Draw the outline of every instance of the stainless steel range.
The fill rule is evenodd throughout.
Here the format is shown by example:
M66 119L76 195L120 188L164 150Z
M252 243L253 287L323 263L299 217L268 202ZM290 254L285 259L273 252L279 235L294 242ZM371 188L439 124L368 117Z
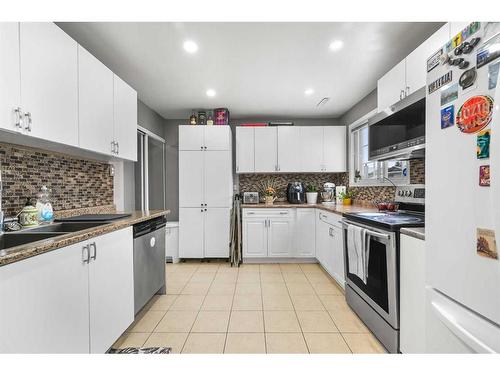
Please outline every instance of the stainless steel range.
M425 185L409 185L397 187L395 201L399 203L399 211L395 212L361 213L354 213L344 214L343 224L345 235L346 299L348 303L389 352L395 353L399 352L399 267L400 237L399 230L404 227L423 227L425 223Z

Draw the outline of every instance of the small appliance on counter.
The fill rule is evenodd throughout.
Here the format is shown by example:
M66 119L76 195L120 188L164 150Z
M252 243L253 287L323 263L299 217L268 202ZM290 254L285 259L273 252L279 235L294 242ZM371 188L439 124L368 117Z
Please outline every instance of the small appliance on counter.
M302 204L306 202L306 190L305 185L301 182L292 182L294 183L289 183L287 187L287 199L289 203L296 204Z
M31 227L38 226L39 224L37 216L38 216L38 212L31 200L31 198L27 198L25 205L19 215L19 220L20 224L24 227Z
M323 191L321 192L322 204L329 205L335 204L335 194L336 188L334 183L328 182L323 185Z
M337 186L336 188L335 195L335 199L337 204L342 204L343 202L343 194L346 193L347 188L345 187L347 186Z
M259 193L257 192L244 192L243 195L243 203L246 204L258 204L259 202Z

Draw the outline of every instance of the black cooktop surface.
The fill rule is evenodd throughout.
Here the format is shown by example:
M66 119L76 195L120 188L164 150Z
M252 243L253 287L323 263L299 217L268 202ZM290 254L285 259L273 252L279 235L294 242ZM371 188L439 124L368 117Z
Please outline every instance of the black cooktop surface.
M372 213L360 212L362 213L349 213L343 214L347 219L354 222L358 222L376 227L392 230L398 230L403 227L421 227L425 225L425 217L423 214L417 213L395 212L391 213L378 212Z

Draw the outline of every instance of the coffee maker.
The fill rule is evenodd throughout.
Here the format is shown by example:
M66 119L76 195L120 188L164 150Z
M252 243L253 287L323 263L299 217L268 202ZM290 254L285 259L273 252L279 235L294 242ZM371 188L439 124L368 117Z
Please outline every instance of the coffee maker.
M323 185L323 191L321 192L322 204L329 205L335 204L335 184L333 183L328 182Z
M287 199L289 203L296 204L301 204L306 202L306 192L305 185L301 182L293 182L288 184L287 189Z

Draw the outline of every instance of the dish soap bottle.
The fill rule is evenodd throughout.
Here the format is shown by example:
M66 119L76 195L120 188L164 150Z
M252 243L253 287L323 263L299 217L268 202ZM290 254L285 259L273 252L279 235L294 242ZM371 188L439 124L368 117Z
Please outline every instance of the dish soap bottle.
M48 222L52 221L53 217L53 209L51 204L49 200L49 190L46 186L42 186L41 191L38 195L38 199L36 205L38 220L40 222Z

